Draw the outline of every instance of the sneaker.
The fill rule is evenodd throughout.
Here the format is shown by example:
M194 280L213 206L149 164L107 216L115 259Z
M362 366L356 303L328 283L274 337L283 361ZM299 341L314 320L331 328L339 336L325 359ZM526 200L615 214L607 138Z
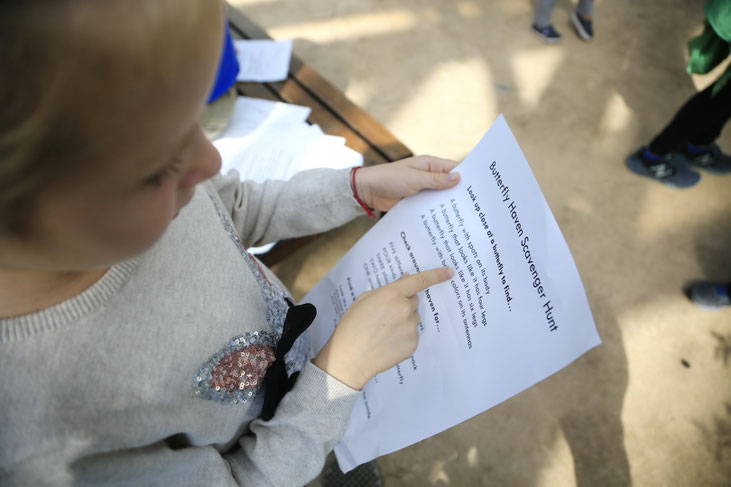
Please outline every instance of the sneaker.
M581 16L574 9L571 13L571 20L574 27L578 35L585 41L591 41L594 36L592 22L590 18L588 19Z
M550 44L556 43L561 40L561 34L550 24L547 26L540 28L534 23L532 26L532 32L543 41Z
M627 157L626 163L627 167L632 171L640 175L654 179L663 184L677 188L687 188L696 184L700 179L700 174L690 169L678 160L677 154L669 154L665 156L662 161L658 162L649 161L643 155L644 147Z
M727 284L721 284L704 281L700 281L693 284L690 288L689 293L691 301L699 307L708 310L717 310L731 305L731 298L729 295L729 290Z
M692 154L687 148L679 155L683 162L706 171L717 174L727 174L731 173L731 156L723 153L718 145L714 143L709 146L709 151L699 154Z

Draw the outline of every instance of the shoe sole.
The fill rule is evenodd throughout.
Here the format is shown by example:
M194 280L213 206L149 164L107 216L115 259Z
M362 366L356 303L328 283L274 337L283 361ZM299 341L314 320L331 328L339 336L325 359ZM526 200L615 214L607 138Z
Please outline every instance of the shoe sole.
M698 308L707 311L718 311L729 307L729 305L720 305L716 306L712 305L701 304L697 302L691 300L692 303Z
M677 180L656 178L646 169L638 153L634 153L626 158L626 166L634 173L648 178L670 187L681 189L687 189L697 184L701 177L699 174L683 166L676 167L677 172L686 174L689 179L686 179L681 185Z
M680 161L685 164L693 167L713 174L720 175L726 175L731 174L731 163L723 164L723 163L715 165L704 165L695 163L688 157L682 153L678 153L677 156Z
M731 302L726 298L719 297L716 299L712 299L709 294L717 296L719 295L713 290L708 288L712 286L716 287L712 284L699 282L690 286L687 290L687 296L693 304L699 308L709 311L717 311L731 306Z
M578 15L576 11L572 11L570 16L573 25L578 34L583 40L588 42L592 40L594 36L590 36L583 27L578 19Z

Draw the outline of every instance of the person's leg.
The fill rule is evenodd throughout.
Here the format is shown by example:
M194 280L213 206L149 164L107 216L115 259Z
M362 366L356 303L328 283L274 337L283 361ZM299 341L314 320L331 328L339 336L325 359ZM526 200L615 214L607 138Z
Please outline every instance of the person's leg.
M571 12L570 16L573 25L579 37L585 41L592 41L594 34L592 20L592 15L594 7L594 0L579 0L577 8Z
M710 143L715 140L729 117L729 102L731 102L731 90L728 82L725 87L713 97L712 92L715 83L690 98L678 111L671 121L651 142L648 146L649 152L661 156L676 151L685 143L690 141L695 144Z
M697 146L701 146L713 144L720 134L724 126L731 117L731 83L727 82L715 95L711 93L707 96L709 109L705 117L705 121L698 124L696 128L688 137L688 142Z
M576 11L580 16L586 19L591 17L593 13L594 7L594 0L579 0L579 2Z
M651 142L647 147L642 147L627 158L627 165L629 169L636 173L656 180L671 187L686 188L693 186L700 180L700 175L686 166L685 160L678 152L682 145L686 143L692 135L696 134L699 126L714 108L710 102L712 86L692 96L678 111L671 121Z
M551 14L556 1L557 0L535 0L535 10L532 28L533 33L543 41L547 43L555 43L559 42L561 38L561 34L555 30L551 22Z
M694 96L683 105L669 125L659 134L643 152L645 161L651 163L667 157L671 152L678 163L697 167L718 174L731 174L731 156L724 154L715 142L731 115L731 83L727 83L714 94L715 83Z
M711 96L711 100L716 109L707 114L705 123L699 124L696 130L689 135L687 143L680 155L685 163L717 174L731 174L731 156L722 152L720 147L715 142L731 115L731 83L723 87L716 94Z
M533 24L535 27L542 28L548 27L552 24L551 19L552 11L555 5L556 0L535 0L535 8Z

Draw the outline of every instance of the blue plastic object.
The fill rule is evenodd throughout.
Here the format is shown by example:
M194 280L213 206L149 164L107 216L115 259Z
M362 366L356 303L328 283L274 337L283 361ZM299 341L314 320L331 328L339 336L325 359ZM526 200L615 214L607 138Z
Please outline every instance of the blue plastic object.
M211 103L228 91L230 87L234 85L237 76L239 72L239 65L231 34L227 23L224 27L225 31L225 37L221 59L216 79L214 83L213 88L207 103Z

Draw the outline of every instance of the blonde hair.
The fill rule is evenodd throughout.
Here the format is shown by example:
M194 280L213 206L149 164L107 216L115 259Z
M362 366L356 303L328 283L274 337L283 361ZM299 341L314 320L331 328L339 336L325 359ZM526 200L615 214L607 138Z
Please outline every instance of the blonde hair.
M100 105L111 106L120 102L124 91L135 86L135 77L165 70L165 56L169 55L169 44L197 22L197 14L206 2L183 3L175 0L99 0L89 1L67 0L0 1L0 64L4 70L0 78L0 234L26 238L31 235L34 206L38 194L51 183L77 170L82 163L100 156L99 149L91 142L114 135L100 132L95 125L99 119Z
M57 177L61 169L54 161L53 155L68 153L72 142L73 127L53 121L53 98L57 97L58 84L53 72L51 59L46 49L49 35L43 29L48 27L40 10L46 6L44 2L3 2L0 6L0 62L5 71L0 78L0 161L0 232L24 236L29 229L28 221L33 195L43 186Z

